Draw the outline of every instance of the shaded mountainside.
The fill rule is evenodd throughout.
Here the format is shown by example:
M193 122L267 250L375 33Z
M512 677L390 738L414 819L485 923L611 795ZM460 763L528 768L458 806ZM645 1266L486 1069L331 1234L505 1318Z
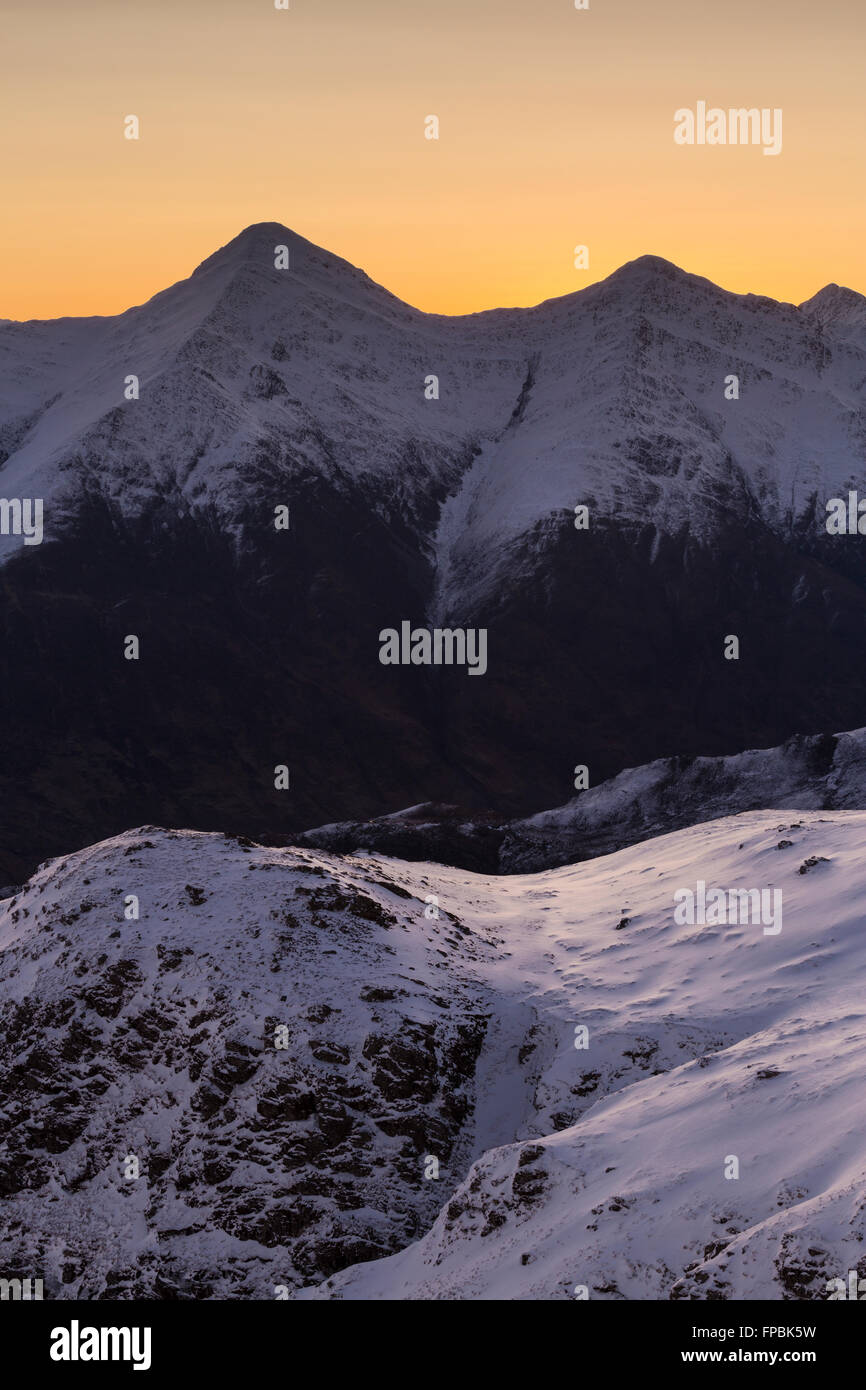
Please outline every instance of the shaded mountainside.
M448 318L414 311L351 266L274 223L249 228L183 282L117 318L0 324L0 494L45 499L46 543L28 548L15 534L0 540L0 881L20 882L40 859L84 845L140 820L275 837L334 820L367 819L422 800L455 803L508 820L562 801L575 763L587 763L593 784L659 757L727 754L821 729L860 725L866 674L866 537L825 535L824 500L858 484L866 438L863 403L866 357L862 297L832 285L801 307L728 292L648 256L584 291L531 308ZM461 668L381 667L379 631L402 622L488 628L488 674L474 680ZM726 634L741 637L740 661L722 659ZM291 790L274 791L275 765L290 766ZM127 634L141 638L140 661L122 659ZM740 375L740 400L724 400L724 378ZM290 270L274 269L274 245L289 246ZM590 530L574 529L575 505L590 507ZM274 530L274 507L290 507L289 531ZM140 377L140 399L123 399L128 374ZM425 398L428 376L439 377L439 399Z
M726 815L760 809L864 809L866 805L866 729L843 734L796 737L777 748L758 749L722 758L667 758L626 770L614 778L581 792L564 805L521 820L505 821L493 815L476 815L464 808L426 803L365 822L349 822L321 826L296 837L297 844L346 854L364 850L414 860L431 860L484 872L509 874L539 871L603 855L650 838Z
M429 1224L438 1209L435 1185L424 1181L424 1153L465 1165L477 1059L491 1009L483 987L453 969L487 947L449 914L418 931L424 904L394 878L304 853L267 851L231 840L146 827L42 869L20 895L2 905L0 935L0 1265L4 1273L37 1264L46 1282L46 1298L274 1298L274 1285L301 1286L356 1260L377 1258L404 1245ZM140 897L140 921L124 918L127 893Z
M794 821L764 810L695 827L580 865L506 878L389 859L276 849L229 837L144 827L43 867L17 896L0 903L0 1260L5 1277L41 1276L49 1298L569 1298L580 1284L595 1298L824 1298L828 1280L864 1268L863 953L862 911L866 814L804 811ZM782 893L781 930L768 936L759 924L681 926L674 917L674 894L701 879L726 890L774 887ZM723 1176L732 1153L740 1163L736 1182Z

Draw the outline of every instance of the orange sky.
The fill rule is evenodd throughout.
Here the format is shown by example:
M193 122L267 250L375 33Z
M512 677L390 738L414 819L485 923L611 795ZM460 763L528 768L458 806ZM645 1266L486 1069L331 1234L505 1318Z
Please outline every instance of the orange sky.
M0 160L4 195L0 234L0 318L117 312L174 282L250 223L274 219L350 260L402 298L424 309L449 313L532 302L581 288L644 252L662 255L731 289L800 301L831 280L866 292L866 3L853 0L591 0L588 12L565 0L296 0L283 12L266 0L0 0ZM783 108L783 150L775 159L752 147L679 147L673 141L673 112L703 99L714 105ZM140 141L123 139L123 118L132 113L141 119ZM574 269L573 247L589 245L590 269ZM440 140L424 139L424 118L440 118Z

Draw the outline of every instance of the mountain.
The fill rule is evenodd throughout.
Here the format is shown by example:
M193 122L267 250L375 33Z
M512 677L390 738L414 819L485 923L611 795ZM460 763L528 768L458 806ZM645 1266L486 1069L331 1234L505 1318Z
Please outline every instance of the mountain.
M606 854L671 831L747 810L860 809L866 806L866 729L835 735L796 736L778 748L753 750L727 757L669 758L625 770L612 779L582 791L562 806L529 817L508 821L455 806L423 804L362 822L344 822L314 828L295 837L296 845L352 854L365 851L418 860L431 860L484 872L508 874L534 872Z
M862 809L866 804L866 729L843 734L793 738L779 748L749 751L723 758L667 759L627 771L557 808L508 825L500 847L499 866L502 872L529 872L605 853L674 830L730 814L759 809L815 810Z
M22 893L0 906L0 1257L5 1274L34 1261L44 1273L46 1298L273 1298L275 1285L301 1286L358 1259L375 1258L400 1247L426 1227L439 1208L435 1185L426 1182L418 1151L431 1147L442 1163L466 1165L476 1060L488 1018L486 990L460 966L489 947L447 913L418 932L424 906L398 876L301 852L263 850L249 842L145 827L41 868ZM129 893L139 899L139 919L127 918Z
M38 861L141 822L164 822L271 838L432 800L511 820L562 802L581 763L594 784L659 758L727 755L821 729L858 727L866 672L866 560L862 537L825 534L825 501L858 487L865 441L863 296L831 285L800 307L726 292L655 257L644 257L583 291L535 306L448 318L411 309L352 266L275 223L250 227L179 284L117 317L0 324L0 495L45 501L45 543L0 536L0 880L20 883ZM489 662L483 679L454 668L381 665L379 633L402 623L487 630ZM740 637L740 660L723 659L728 634ZM276 766L290 767L290 790L274 789ZM126 636L139 637L140 660L124 660ZM289 507L289 530L275 530L275 508ZM575 506L588 507L588 530L575 529ZM729 376L739 377L739 399L724 399ZM287 248L289 269L275 269L275 248ZM139 399L124 399L129 377L138 377Z
M112 318L0 324L4 485L7 495L43 496L54 534L89 492L130 519L148 512L158 497L168 509L200 513L211 507L229 533L255 528L255 508L267 483L279 489L307 467L338 480L342 471L390 491L398 482L415 543L432 516L441 602L457 577L490 589L491 577L472 555L482 543L486 560L540 524L569 518L575 497L597 513L676 536L687 521L693 534L718 533L723 511L737 518L745 499L782 535L822 499L858 477L851 450L863 446L862 361L853 328L866 326L866 298L832 284L798 308L756 296L731 294L656 257L644 256L590 289L525 310L500 310L449 319L412 310L355 268L277 224L251 226L183 281L142 306ZM422 497L445 488L450 496L443 518ZM726 402L722 390L729 371L739 375L740 400ZM139 377L140 400L123 400L127 372ZM439 376L439 400L425 400L426 373ZM280 451L269 472L260 455L271 445ZM288 250L289 268L274 269L274 251ZM21 537L6 536L4 551L21 548ZM406 458L412 440L421 457Z
M0 1264L6 1277L40 1276L48 1298L571 1298L579 1285L593 1298L826 1298L828 1281L866 1270L862 1249L864 1015L859 995L866 941L862 930L866 813L757 811L697 826L579 865L505 878L373 856L269 848L221 835L143 827L41 867L22 891L0 905ZM674 906L703 880L709 888L782 893L763 922L683 925Z

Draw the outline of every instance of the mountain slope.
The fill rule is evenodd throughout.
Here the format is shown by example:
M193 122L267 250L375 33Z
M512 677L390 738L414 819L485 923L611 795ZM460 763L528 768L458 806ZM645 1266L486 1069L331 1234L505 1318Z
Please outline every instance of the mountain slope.
M431 1220L439 1204L424 1176L424 1151L458 1162L473 1098L474 1066L489 1014L483 987L452 969L486 947L447 917L418 932L419 904L408 889L365 868L300 853L266 851L225 839L146 827L40 870L22 894L3 904L0 920L0 1251L4 1271L37 1264L51 1298L273 1298L277 1284L295 1288L359 1258L375 1258L402 1245ZM140 919L125 917L130 892L140 900Z
M859 332L861 297L831 286L801 307L730 293L648 256L583 291L531 308L449 318L409 308L353 267L274 223L249 228L183 282L116 318L0 325L0 495L45 498L46 543L31 547L11 533L0 544L0 881L20 882L41 858L92 842L137 820L273 837L434 800L510 819L562 802L577 763L588 765L592 784L662 757L730 754L821 729L858 727L866 678L866 556L863 537L825 534L824 501L857 485L863 459L866 349ZM465 669L381 666L379 632L406 622L487 630L489 663L483 679L467 680ZM290 766L291 792L274 790L274 768ZM723 659L727 634L740 637L740 661ZM140 638L140 661L124 660L126 636ZM123 399L127 376L139 377L140 399ZM740 378L739 400L723 397L728 374ZM575 530L575 506L589 507L589 529ZM289 269L274 268L275 247L289 247ZM278 507L290 509L289 529L274 529Z
M751 750L724 758L668 759L626 771L598 787L590 788L561 807L508 825L499 852L499 868L504 872L528 872L604 853L658 834L743 811L776 807L792 810L862 809L866 804L866 729L838 735L796 737L778 749Z
M500 915L513 956L501 974L526 981L554 1034L538 1093L540 1126L478 1159L425 1237L392 1258L348 1269L300 1297L447 1299L822 1299L851 1269L865 1272L861 1062L866 1026L857 983L863 964L859 913L863 814L804 815L795 825L753 813L685 831L585 865L511 883L513 909L523 884L534 884L538 922ZM708 887L779 886L784 898L782 930L767 937L760 925L676 927L671 895L705 875ZM574 1052L569 1035L578 1024L589 1028L589 1049ZM569 1091L568 1101L553 1115L542 1106Z
M347 854L363 850L414 860L431 860L481 871L507 874L534 872L606 854L668 832L727 815L758 809L860 809L866 806L866 729L835 735L796 736L778 748L750 750L727 757L669 758L626 770L609 780L587 788L563 805L516 821L478 815L459 807L422 804L364 822L345 822L317 827L295 837L299 845Z
M47 866L0 913L0 1250L4 1271L41 1271L50 1297L274 1298L278 1291L352 1297L561 1298L583 1283L594 1297L825 1297L825 1284L862 1262L863 1122L861 1072L865 814L753 812L679 832L581 865L507 879L365 856L350 859L146 827ZM762 925L678 925L674 894L701 881L722 889L780 889L782 930L766 935ZM129 893L139 896L140 919L123 916ZM723 1176L731 1154L740 1160L738 1179Z
M488 444L449 505L460 512L458 555L444 555L463 570L473 549L506 543L572 510L572 499L593 503L597 514L675 534L687 523L693 536L712 532L747 503L778 531L803 518L815 496L830 496L854 477L853 456L864 445L863 354L849 339L850 326L865 321L866 300L831 285L799 308L751 295L733 295L654 256L642 257L590 289L525 310L495 311L450 319L412 310L353 267L276 224L251 226L177 285L117 318L0 325L4 393L0 427L17 443L4 462L7 495L67 496L90 486L134 516L151 493L168 490L192 508L215 504L230 528L257 499L254 452L278 441L295 469L303 460L326 471L344 453L354 479L403 473L403 500L418 505L414 493L458 481L442 454L463 458L470 442ZM405 457L396 449L413 438L430 446L429 466L405 476ZM729 371L740 377L740 400L725 401L722 388ZM125 373L140 377L141 400L124 401ZM425 374L440 376L440 399L425 399ZM273 267L277 247L288 247L289 268ZM16 382L30 356L35 369Z
M141 516L159 499L168 507L199 512L215 508L221 527L232 533L269 524L286 488L310 469L327 481L388 487L390 504L416 509L422 495L456 481L469 438L509 412L520 387L522 365L514 361L510 381L500 362L483 366L470 396L464 384L478 364L473 330L455 335L448 320L430 319L404 305L353 267L274 223L249 228L180 283L141 306L112 319L84 321L81 344L59 321L57 357L41 375L45 407L22 436L21 431L34 404L8 384L0 424L18 444L4 462L3 477L7 495L43 496L56 529L72 518L84 495L93 492L127 518ZM52 332L53 324L0 324L0 351L12 369ZM424 373L438 367L447 354L449 410L430 409L423 390ZM124 399L126 374L139 376L140 399ZM289 269L274 268L275 249L288 246ZM406 448L415 440L419 456L407 470ZM13 536L1 538L7 554L21 544Z

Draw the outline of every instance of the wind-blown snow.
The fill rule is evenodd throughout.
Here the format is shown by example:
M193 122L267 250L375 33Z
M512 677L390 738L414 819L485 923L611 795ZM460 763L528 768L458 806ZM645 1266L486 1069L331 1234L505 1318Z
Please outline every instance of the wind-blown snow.
M541 1024L536 1126L480 1158L425 1238L392 1258L346 1271L319 1288L315 1297L567 1299L582 1285L592 1298L824 1298L828 1281L864 1265L864 1169L862 1060L866 1022L860 989L866 944L862 918L865 815L807 813L794 824L762 811L701 826L573 868L507 881L484 912L497 917L508 952L491 973L501 999L531 999ZM775 885L784 893L783 932L765 937L760 926L676 927L672 918L672 892L700 879L724 888ZM588 1025L591 1046L586 1053L572 1048L573 1025ZM731 1155L739 1159L739 1179L723 1176Z
M862 1083L866 812L756 812L693 827L583 864L510 879L379 858L263 848L210 835L143 828L46 866L0 912L0 1183L4 1194L0 1265L42 1269L52 1297L273 1297L277 1285L297 1297L562 1299L584 1284L593 1298L826 1297L826 1283L863 1261L864 1103ZM782 932L767 936L760 925L677 926L673 894L702 880L724 890L775 887L783 892ZM126 1182L120 1165L129 1151L141 1158L141 1178ZM141 921L124 920L124 897L140 895ZM288 1025L289 1049L273 1049L273 1028ZM428 1156L440 1156L439 1179L423 1177ZM589 1048L574 1048L577 1026L589 1028ZM723 1177L730 1155L739 1158L739 1179Z

